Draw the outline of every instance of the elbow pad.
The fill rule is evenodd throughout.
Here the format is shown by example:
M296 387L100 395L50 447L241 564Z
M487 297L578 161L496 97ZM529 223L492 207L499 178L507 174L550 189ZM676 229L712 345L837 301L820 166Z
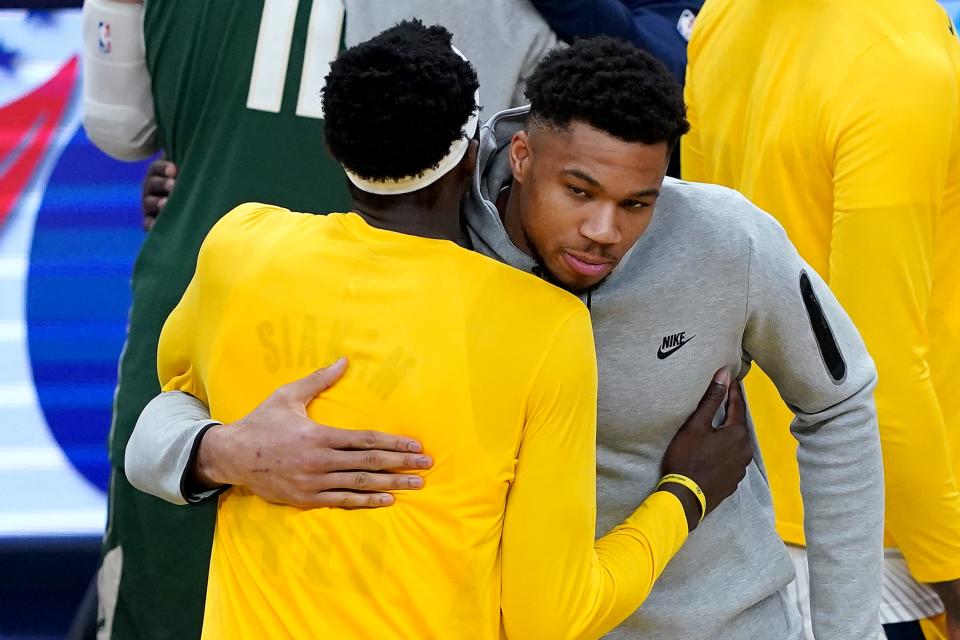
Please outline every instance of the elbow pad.
M143 5L122 3L111 0L86 0L83 5L83 123L89 137L104 153L121 160L137 160L147 157L155 150L156 126L150 77L146 64L143 31Z

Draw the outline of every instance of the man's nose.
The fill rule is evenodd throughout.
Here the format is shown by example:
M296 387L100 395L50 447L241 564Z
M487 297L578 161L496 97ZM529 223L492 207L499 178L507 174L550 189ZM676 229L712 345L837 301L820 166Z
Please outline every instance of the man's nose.
M580 229L581 235L595 243L603 245L611 245L619 242L621 235L617 223L616 206L603 204L595 208L583 222Z

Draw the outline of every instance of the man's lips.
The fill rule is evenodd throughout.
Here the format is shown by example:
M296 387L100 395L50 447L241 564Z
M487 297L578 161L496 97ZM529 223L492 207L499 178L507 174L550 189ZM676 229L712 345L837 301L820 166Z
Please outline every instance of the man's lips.
M564 250L563 258L569 268L578 274L590 277L604 276L611 271L614 265L613 260L580 254L579 256Z

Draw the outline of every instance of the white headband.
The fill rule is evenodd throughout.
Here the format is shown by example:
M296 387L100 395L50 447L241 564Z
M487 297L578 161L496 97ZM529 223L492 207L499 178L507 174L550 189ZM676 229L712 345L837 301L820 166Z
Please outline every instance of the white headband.
M368 179L361 177L344 167L348 179L360 190L377 195L397 195L409 193L422 189L436 182L459 164L469 147L470 141L475 135L479 125L479 89L475 94L475 106L461 132L461 136L452 142L448 152L435 167L427 169L418 175L398 178L374 179ZM467 58L455 47L450 46L454 52L468 62Z

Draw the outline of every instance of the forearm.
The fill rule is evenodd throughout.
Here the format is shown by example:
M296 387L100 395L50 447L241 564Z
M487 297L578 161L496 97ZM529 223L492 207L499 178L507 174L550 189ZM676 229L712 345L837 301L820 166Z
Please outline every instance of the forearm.
M603 584L599 592L595 611L586 612L583 637L599 636L620 623L641 606L665 568L686 541L689 531L696 524L688 519L689 511L681 519L676 503L677 496L667 497L662 490L653 494L623 523L598 540L595 545L597 559L602 570Z
M125 457L125 469L128 480L138 489L175 504L185 504L211 495L213 487L189 487L190 481L196 477L192 475L191 463L195 462L195 447L198 438L209 426L220 424L211 419L209 411L204 404L187 393L173 391L162 393L151 401L142 412L127 446ZM194 494L194 489L199 489L199 494Z
M83 7L83 123L89 137L102 151L117 159L131 161L145 158L156 150L156 125L150 76L146 64L142 28L142 3L119 0L87 0Z
M880 596L883 519L883 473L875 412L871 397L872 381L849 399L816 415L798 415L793 429L799 443L797 453L804 506L804 527L808 550L813 627L816 638L876 639L878 630L877 608Z
M572 523L549 531L526 528L523 541L505 540L505 571L502 588L501 605L505 630L510 638L586 639L600 637L625 619L642 604L665 567L684 543L688 534L688 521L683 507L677 497L665 491L656 491L623 523L595 542L586 530Z

